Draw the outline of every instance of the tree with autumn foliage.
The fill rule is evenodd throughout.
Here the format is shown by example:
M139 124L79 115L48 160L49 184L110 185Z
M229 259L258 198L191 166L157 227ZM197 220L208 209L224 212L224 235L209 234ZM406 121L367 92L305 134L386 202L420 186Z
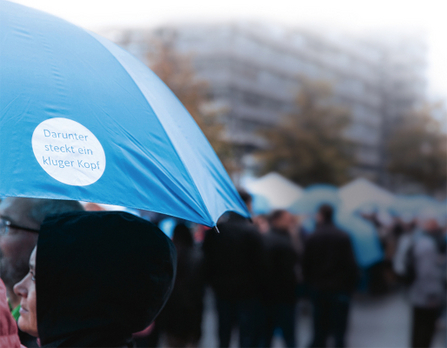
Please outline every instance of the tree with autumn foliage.
M391 173L396 175L408 182L414 182L422 185L428 193L433 194L441 190L445 194L447 182L447 136L445 124L447 117L447 113L442 103L428 104L402 118L401 122L395 126L395 130L391 134L387 140L387 150L388 168Z
M205 135L226 169L230 174L235 171L232 158L233 150L231 144L225 141L222 136L224 127L219 121L219 116L226 111L221 108L216 108L207 96L208 92L208 86L206 82L197 78L193 68L191 55L181 54L175 49L170 41L153 40L152 50L148 57L149 65L152 71L166 84L182 103L194 119Z
M307 185L317 183L326 183L338 185L348 181L348 170L354 163L353 145L344 137L344 132L351 122L351 116L348 110L338 106L331 102L332 98L331 84L323 81L312 81L302 78L301 87L296 99L296 111L284 117L277 127L265 130L262 134L269 144L266 148L258 152L258 158L261 164L262 174L272 171L278 172L293 181L301 185Z

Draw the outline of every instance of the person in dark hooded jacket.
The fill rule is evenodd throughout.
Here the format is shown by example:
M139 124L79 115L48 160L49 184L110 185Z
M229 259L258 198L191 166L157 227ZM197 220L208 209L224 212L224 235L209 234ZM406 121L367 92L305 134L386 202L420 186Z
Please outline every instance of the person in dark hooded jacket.
M218 320L219 347L229 347L234 328L237 327L239 332L239 347L258 347L262 329L259 315L261 295L261 290L263 286L265 269L264 262L262 238L254 224L240 215L230 212L220 219L218 224L219 234L214 230L208 230L205 236L202 247L204 258L204 266L205 278L211 287L215 295ZM251 210L251 197L247 192L238 191L249 211Z
M196 347L201 337L201 329L203 309L203 302L205 283L203 268L203 257L200 249L195 247L193 237L189 228L184 224L178 224L174 229L172 239L177 251L177 272L174 289L168 301L156 321L156 325L158 325L161 332L165 334L167 346L172 347Z
M23 330L40 338L41 347L125 347L132 346L131 338L133 333L144 329L152 322L164 305L172 291L176 270L176 254L174 246L167 236L151 223L130 214L122 212L80 212L64 214L46 218L40 229L37 246L30 258L30 273L13 289L21 298L22 308L18 326Z
M329 336L334 335L335 347L345 347L345 339L348 323L350 300L359 278L359 272L349 235L336 227L333 221L334 209L331 205L324 204L319 207L317 218L317 225L315 231L309 237L305 246L303 260L303 270L304 278L308 285L313 305L313 339L310 347L326 347Z
M299 247L297 222L294 216L286 210L275 210L270 214L269 219L271 228L270 232L264 235L264 242L267 260L266 281L263 290L265 317L265 327L262 342L262 347L271 347L275 330L279 328L286 347L297 347L296 326L296 311L297 293L299 281Z

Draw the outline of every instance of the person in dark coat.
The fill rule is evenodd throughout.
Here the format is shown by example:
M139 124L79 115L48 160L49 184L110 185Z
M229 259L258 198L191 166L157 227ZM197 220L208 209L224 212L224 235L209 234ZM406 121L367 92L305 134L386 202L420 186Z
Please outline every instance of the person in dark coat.
M317 216L317 227L313 234L309 236L304 250L303 263L303 276L310 289L314 309L313 322L314 335L311 347L326 347L328 336L333 333L336 347L345 347L345 334L347 327L350 299L359 278L359 273L350 239L347 233L338 229L333 223L333 208L329 205L322 205L319 209Z
M213 229L206 232L203 244L205 276L213 291L215 296L218 318L219 347L229 347L233 328L238 327L240 347L254 347L258 346L260 331L259 315L263 270L263 246L261 236L256 227L244 217L234 213L228 213L225 220L218 223L219 233ZM241 197L250 210L251 196L244 192L240 191Z
M299 233L295 217L286 210L276 210L270 214L269 219L271 230L264 237L267 261L266 284L264 289L265 328L261 347L270 347L275 329L280 329L285 343L287 347L297 347L297 342L295 333L296 329L296 313L297 289L299 278Z
M124 212L79 212L47 217L40 228L37 245L30 257L30 271L26 277L14 287L15 293L21 297L21 314L18 324L22 330L39 338L41 347L123 347L134 346L131 341L132 333L143 330L153 321L167 300L173 288L176 269L176 251L170 239L152 223Z
M201 250L195 247L193 237L189 228L184 224L178 224L174 230L172 239L177 251L177 272L174 289L168 301L156 321L156 325L158 325L161 332L165 334L166 338L166 343L168 347L196 347L201 337L201 330L203 307L204 285L203 260Z

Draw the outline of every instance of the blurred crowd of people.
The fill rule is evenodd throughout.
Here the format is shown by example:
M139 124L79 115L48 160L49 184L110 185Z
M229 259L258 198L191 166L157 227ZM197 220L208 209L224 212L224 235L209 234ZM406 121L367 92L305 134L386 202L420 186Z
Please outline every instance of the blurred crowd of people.
M381 223L376 214L365 215L364 217L373 222L379 233L382 247L384 251L384 260L373 266L373 274L372 291L379 294L384 293L397 286L404 286L408 287L409 300L412 306L412 326L411 347L429 347L435 331L437 321L445 311L447 276L446 264L447 228L445 218L442 220L429 209L421 211L417 217L405 215L395 217L393 223L387 227Z
M302 296L311 296L314 307L314 337L311 347L324 347L329 335L334 335L337 346L344 347L350 299L360 276L348 234L333 226L333 207L324 204L317 215L318 225L316 232L309 235L299 228L299 219L285 210L275 210L268 216L257 216L254 223L234 213L229 213L222 217L217 226L218 230L210 229L197 238L201 242L194 245L192 234L184 224L178 224L173 231L173 240L179 253L177 277L173 294L155 324L146 346L156 346L158 338L164 336L167 346L186 347L197 346L201 336L201 318L203 311L203 297L205 286L209 285L214 293L218 322L218 339L220 347L229 347L236 328L239 334L239 347L270 347L275 332L279 332L286 347L297 347L296 326L296 303ZM251 196L241 190L240 195L250 210Z
M423 214L417 219L395 218L394 223L384 226L375 214L364 214L363 218L370 221L376 228L384 253L384 259L365 270L358 266L349 234L338 228L334 222L334 207L322 203L315 216L315 230L307 231L298 217L285 210L275 210L267 215L253 216L252 221L232 212L225 214L214 229L178 221L171 236L177 253L177 269L174 288L169 299L153 324L142 331L132 334L136 347L197 347L201 340L205 289L209 286L212 290L218 321L216 330L220 347L230 347L234 333L238 332L238 346L243 347L271 347L273 337L279 335L286 347L298 347L297 327L298 323L297 302L304 298L312 304L313 331L312 340L303 344L312 347L326 347L331 336L336 347L346 347L346 335L348 328L351 299L356 290L365 291L361 284L367 284L366 291L373 295L380 295L406 285L409 289L409 297L413 310L411 347L429 347L435 331L436 323L445 307L446 289L446 226L428 213ZM0 257L1 277L6 287L10 309L16 321L20 316L20 299L27 295L14 286L29 272L28 261L37 241L37 232L47 215L85 210L78 202L17 198L6 198L0 204ZM36 339L19 330L21 342L27 347L39 346ZM252 196L241 190L240 195L250 211ZM149 215L155 224L161 220Z
M298 344L296 303L302 299L312 302L313 334L311 342L303 342L311 347L325 347L331 335L336 347L345 347L351 298L356 290L365 292L372 296L378 296L407 287L413 311L412 326L408 345L414 347L429 347L435 331L436 324L445 308L446 286L446 226L428 213L423 213L417 218L411 220L396 216L391 224L384 225L374 213L361 215L364 219L370 221L376 229L384 254L383 260L365 269L358 266L349 235L334 224L334 207L323 203L315 216L316 222L314 231L305 230L298 217L285 210L275 210L267 215L253 216L253 223L234 213L227 213L217 224L219 232L214 229L205 231L196 228L191 234L195 236L195 244L190 246L202 258L201 277L195 277L197 293L203 295L205 286L209 285L213 291L218 319L218 339L220 347L228 347L236 328L239 334L238 341L240 347L271 347L274 334L281 337L285 346L295 348ZM197 335L193 341L186 336L177 340L178 346L198 346L201 326L200 320L195 323ZM203 308L203 299L196 295L195 312L190 318L200 318ZM155 326L168 337L172 334L157 320ZM251 196L240 190L240 195L250 209ZM185 313L181 306L171 306L169 318L176 316L174 307ZM176 290L185 294L189 292L186 288Z
M218 319L217 335L220 347L228 347L237 328L239 347L270 347L273 335L279 335L287 347L298 346L296 303L302 299L312 302L313 312L313 340L304 344L313 347L324 347L332 335L335 346L342 347L346 345L346 336L351 298L356 290L366 292L375 297L408 285L413 293L419 282L427 286L427 281L413 279L410 283L397 266L404 253L406 261L403 270L408 272L408 252L404 241L409 236L417 236L414 243L424 240L436 241L436 247L426 251L438 262L427 267L437 275L431 280L435 285L439 302L427 312L432 313L431 321L426 319L427 311L420 309L412 298L422 298L422 294L412 295L411 300L414 306L412 335L410 344L414 347L429 346L435 330L435 324L444 308L445 286L445 231L434 217L426 216L406 222L397 216L392 224L385 225L373 214L364 214L363 218L370 221L376 228L384 253L383 260L365 269L359 268L348 234L336 227L333 207L323 204L316 215L315 231L306 230L298 217L285 210L275 210L266 215L253 216L253 223L237 214L229 213L222 217L215 229L204 230L201 226L192 226L189 235L194 236L194 241L190 241L189 247L194 256L195 272L190 267L185 278L196 281L194 294L183 304L170 305L168 301L166 318L176 317L176 307L185 316L185 303L191 304L191 311L187 316L198 320L188 321L188 325L197 325L195 330L185 328L184 333L196 332L193 340L188 334L178 338L162 314L154 327L157 337L164 336L169 347L173 339L180 346L197 346L200 339L204 289L208 284L213 291ZM251 196L245 192L239 191L246 205L250 208ZM191 289L180 285L176 290L184 294L190 293ZM183 223L174 229L173 238L175 244L177 228L188 229ZM428 276L428 270L421 269L418 273L419 278ZM182 326L180 321L175 327L178 332ZM184 283L180 274L177 282ZM152 341L152 347L161 343ZM418 263L416 254L411 257ZM184 259L183 264L190 264Z

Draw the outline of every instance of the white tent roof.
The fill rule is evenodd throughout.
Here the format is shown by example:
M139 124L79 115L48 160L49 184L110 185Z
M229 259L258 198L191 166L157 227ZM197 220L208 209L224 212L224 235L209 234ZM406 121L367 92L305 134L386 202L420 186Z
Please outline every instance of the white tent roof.
M346 210L351 211L361 207L362 206L368 204L377 204L381 206L388 206L394 201L395 197L393 194L386 190L363 178L359 178L341 187L339 193L343 206Z
M251 193L261 195L268 199L271 209L285 209L301 197L303 190L300 186L287 179L281 175L275 172L270 173L257 179L251 181L246 184L246 189Z

